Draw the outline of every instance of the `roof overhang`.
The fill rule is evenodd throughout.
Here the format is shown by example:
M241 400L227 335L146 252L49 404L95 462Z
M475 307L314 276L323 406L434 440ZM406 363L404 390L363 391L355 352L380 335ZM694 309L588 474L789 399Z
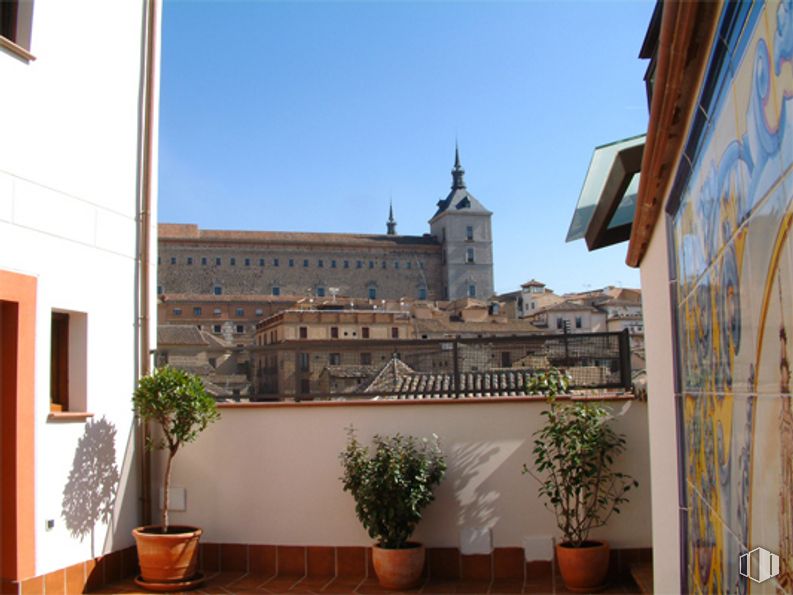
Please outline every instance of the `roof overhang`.
M567 242L585 238L589 251L629 240L636 205L641 165L646 135L640 135L598 147L594 151L566 239Z

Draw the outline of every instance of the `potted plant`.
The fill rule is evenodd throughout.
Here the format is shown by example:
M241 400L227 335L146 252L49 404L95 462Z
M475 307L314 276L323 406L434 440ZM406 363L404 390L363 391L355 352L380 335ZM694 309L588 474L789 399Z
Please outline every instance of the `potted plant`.
M173 526L169 524L169 492L173 459L182 445L194 441L207 425L219 418L214 399L207 393L199 377L168 366L157 369L151 374L141 378L133 396L134 410L142 422L155 422L159 427L159 437L155 440L149 438L146 445L148 449L167 450L167 456L163 476L164 498L159 525L144 526L133 529L141 571L140 585L166 591L171 584L175 590L180 590L196 578L198 543L202 529L188 526Z
M397 434L386 437L378 435L373 436L372 453L357 440L354 429L349 427L347 447L340 455L344 470L342 479L344 490L352 493L356 503L356 514L371 538L378 540L372 547L372 561L381 586L391 589L406 589L418 584L423 570L425 555L424 547L420 544L408 541L422 515L422 510L434 500L433 488L441 482L447 466L436 435L430 440Z
M523 470L540 483L539 494L545 501L545 506L554 512L557 525L562 534L562 541L556 545L556 555L563 581L567 589L574 592L594 592L604 587L609 564L609 544L604 541L590 539L590 531L606 524L613 513L620 513L620 505L628 501L627 492L639 484L632 477L613 469L614 458L625 449L625 436L615 432L610 425L611 414L607 408L597 403L579 401L563 405L556 402L556 395L569 392L569 377L553 368L530 379L526 391L546 395L550 409L541 413L545 418L545 425L534 434L534 472L525 464Z

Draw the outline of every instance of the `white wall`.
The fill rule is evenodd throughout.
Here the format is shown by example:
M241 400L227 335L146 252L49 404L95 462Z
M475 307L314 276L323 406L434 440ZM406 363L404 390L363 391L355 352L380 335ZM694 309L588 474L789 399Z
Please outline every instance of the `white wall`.
M143 2L35 0L30 51L37 59L28 64L0 51L0 110L5 116L0 145L0 268L34 276L38 278L35 361L35 510L36 574L42 574L133 543L128 533L138 521L137 470L131 463L132 416L130 398L135 383L135 286L138 117ZM53 309L68 310L85 315L85 402L95 421L103 418L115 428L115 464L121 476L111 529L100 523L95 527L92 552L90 531L80 538L70 534L64 515L64 498L80 440L91 425L81 422L48 422L49 404L50 318ZM55 520L54 529L45 529L45 520ZM152 284L157 279L151 266Z
M655 593L674 593L680 591L680 567L679 552L681 547L679 535L678 479L673 365L672 322L668 273L668 246L665 221L661 220L656 226L647 251L641 263L641 282L644 311L654 313L644 318L647 381L650 452L651 459L652 509L654 588Z
M524 535L558 535L551 513L538 500L536 482L521 473L523 463L530 460L531 435L539 426L544 402L490 402L478 403L313 404L223 407L222 418L176 456L172 486L186 488L187 511L171 513L171 522L201 525L207 542L312 545L369 545L371 541L357 520L351 495L341 490L339 454L345 446L345 428L352 423L359 431L359 437L367 441L375 433L388 434L398 432L420 436L439 435L450 468L415 536L430 546L459 546L459 529L465 526L492 528L495 547L521 546ZM617 423L618 430L626 433L629 452L618 462L621 469L634 475L641 484L625 507L599 535L618 547L649 547L651 541L646 404L635 401L614 401L613 410L630 407Z

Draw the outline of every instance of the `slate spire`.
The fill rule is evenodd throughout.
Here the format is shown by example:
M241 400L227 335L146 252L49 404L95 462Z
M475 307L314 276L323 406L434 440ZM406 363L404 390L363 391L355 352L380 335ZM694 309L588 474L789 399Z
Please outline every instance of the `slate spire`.
M396 235L396 220L394 219L392 202L390 199L389 204L389 217L387 223L387 235Z
M455 163L451 173L452 173L453 181L451 188L453 190L466 188L464 177L465 170L461 167L458 146L456 141L455 146Z

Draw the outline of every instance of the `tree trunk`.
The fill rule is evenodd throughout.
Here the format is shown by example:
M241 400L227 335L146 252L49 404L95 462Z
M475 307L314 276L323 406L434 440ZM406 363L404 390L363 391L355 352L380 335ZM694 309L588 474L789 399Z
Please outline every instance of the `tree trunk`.
M164 477L164 484L163 507L161 513L161 524L163 533L167 533L168 525L168 515L170 499L169 489L170 487L172 460L174 456L173 452L169 451Z

